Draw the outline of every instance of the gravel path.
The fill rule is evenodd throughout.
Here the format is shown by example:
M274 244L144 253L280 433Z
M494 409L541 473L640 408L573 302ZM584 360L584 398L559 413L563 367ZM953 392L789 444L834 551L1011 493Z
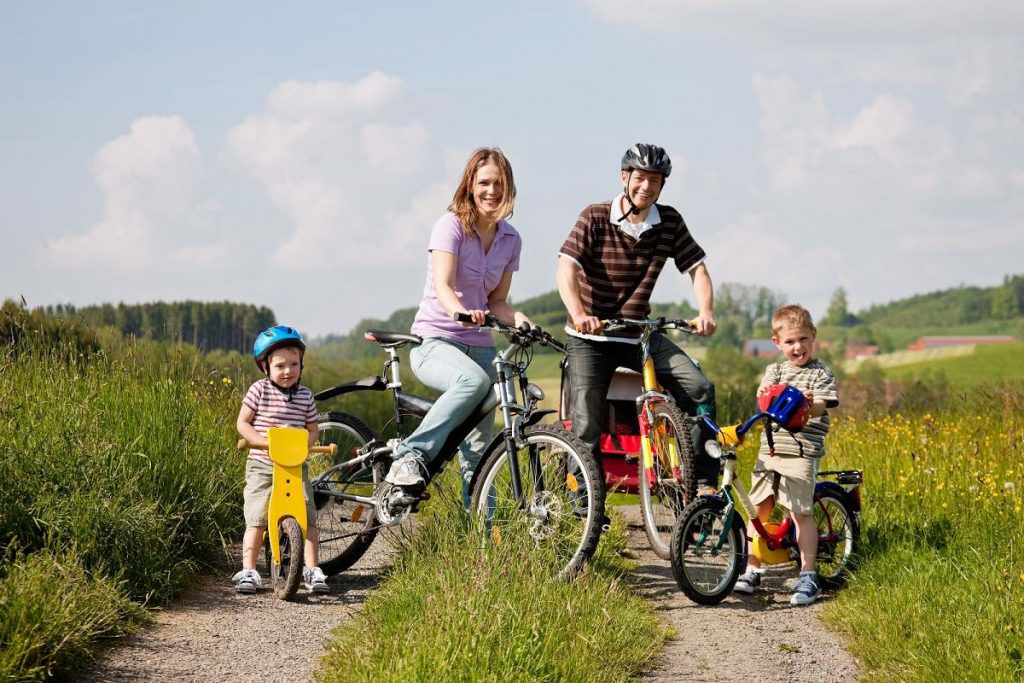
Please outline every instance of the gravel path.
M267 588L255 595L239 597L230 581L237 562L220 574L204 576L170 608L153 612L155 624L112 649L95 669L85 674L82 680L116 683L131 681L216 681L220 683L247 681L310 681L330 631L358 611L389 565L390 547L383 531L365 556L351 569L329 580L331 593L315 597L301 588L294 602L278 600Z
M153 612L155 625L112 649L96 668L82 676L84 680L106 683L133 681L234 681L310 680L330 630L356 613L389 565L391 547L383 533L356 567L330 580L331 594L313 597L301 589L296 602L279 601L270 590L253 596L237 596L228 579L234 568L216 576L206 576L170 608ZM651 553L639 521L637 506L618 508L629 524L630 544L640 556L634 575L636 588L656 605L664 622L676 629L655 667L643 679L656 683L672 681L702 682L747 680L812 683L856 681L858 669L855 660L844 651L838 638L819 622L820 602L808 608L791 608L783 574L768 574L767 591L753 597L731 597L717 607L702 607L690 602L675 584L669 564Z
M809 607L792 607L789 603L790 592L785 584L793 573L766 572L765 590L753 596L731 596L718 606L704 607L691 602L678 588L668 562L660 559L651 551L640 522L638 505L617 508L628 519L630 544L639 554L638 566L633 574L636 588L656 605L664 622L674 627L675 637L668 641L655 669L647 673L643 680L659 683L674 681L700 682L735 681L830 683L856 681L858 673L856 661L843 649L839 638L822 624L818 617L823 605L821 600Z

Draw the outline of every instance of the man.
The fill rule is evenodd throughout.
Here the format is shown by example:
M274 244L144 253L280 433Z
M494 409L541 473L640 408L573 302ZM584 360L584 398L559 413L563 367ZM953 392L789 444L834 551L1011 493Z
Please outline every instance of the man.
M680 214L672 207L656 203L671 171L671 162L663 147L638 143L627 150L620 163L623 192L611 201L590 205L582 211L558 255L557 278L558 289L569 316L567 328L572 429L598 454L601 416L611 378L618 365L640 370L638 341L634 333L618 332L616 337L601 334L601 320L614 317L647 318L650 314L649 296L666 261L670 256L679 270L690 275L698 305L697 332L703 336L711 335L716 327L713 309L713 286L704 260L705 252L692 238ZM667 338L657 334L650 345L659 381L686 413L714 415L714 387L693 361ZM697 482L703 493L717 485L718 462L705 455L702 436L695 433Z

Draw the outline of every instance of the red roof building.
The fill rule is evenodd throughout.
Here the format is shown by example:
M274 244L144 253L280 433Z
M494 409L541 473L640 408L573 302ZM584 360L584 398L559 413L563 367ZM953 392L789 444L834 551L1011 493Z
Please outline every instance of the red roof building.
M1007 344L1016 343L1017 339L1011 336L982 335L980 336L924 336L908 346L908 350L921 350L953 346L976 345Z

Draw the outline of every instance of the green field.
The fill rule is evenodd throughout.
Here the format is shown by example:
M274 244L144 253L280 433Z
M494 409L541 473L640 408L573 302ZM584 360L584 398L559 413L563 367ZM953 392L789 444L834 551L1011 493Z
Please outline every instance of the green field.
M975 347L973 353L952 358L942 358L922 363L909 364L885 369L885 376L897 379L915 379L923 376L941 374L945 376L953 387L970 387L985 383L1024 378L1024 343L1004 345L980 345Z

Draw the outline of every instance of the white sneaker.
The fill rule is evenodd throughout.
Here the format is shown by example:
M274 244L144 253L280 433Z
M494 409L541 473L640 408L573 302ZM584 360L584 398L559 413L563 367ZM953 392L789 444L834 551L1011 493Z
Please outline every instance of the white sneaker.
M258 572L253 569L242 569L231 578L235 585L236 592L240 594L255 594L261 587L261 578Z
M303 577L305 588L313 593L322 594L327 593L331 590L327 584L325 575L319 566L311 567L306 566L303 570Z
M424 485L426 469L423 459L411 453L407 453L393 463L385 479L386 482L403 487L415 487Z

